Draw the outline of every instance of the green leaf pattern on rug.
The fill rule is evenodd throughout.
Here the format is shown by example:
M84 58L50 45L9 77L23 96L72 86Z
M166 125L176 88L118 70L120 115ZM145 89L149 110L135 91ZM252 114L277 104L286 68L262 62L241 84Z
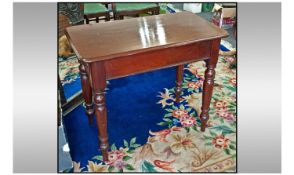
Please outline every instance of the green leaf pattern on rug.
M159 171L156 171L154 165L153 165L149 162L145 160L144 160L141 167L142 172L157 172Z

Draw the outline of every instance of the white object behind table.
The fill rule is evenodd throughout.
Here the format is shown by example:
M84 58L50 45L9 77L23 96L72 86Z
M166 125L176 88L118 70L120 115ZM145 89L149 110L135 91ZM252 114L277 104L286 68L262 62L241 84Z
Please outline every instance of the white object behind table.
M202 3L184 3L183 8L183 10L188 11L194 13L201 13L202 9Z

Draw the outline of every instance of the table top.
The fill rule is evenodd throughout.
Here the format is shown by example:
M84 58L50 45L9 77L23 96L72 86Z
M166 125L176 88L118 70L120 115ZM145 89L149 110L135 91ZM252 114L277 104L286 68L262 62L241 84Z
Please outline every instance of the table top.
M228 36L228 33L224 30L208 22L195 14L188 12L179 12L179 13L159 15L121 20L94 24L90 24L68 27L66 31L67 36L78 58L87 63L106 60L114 58L143 52L153 50L184 45L201 41L214 39Z

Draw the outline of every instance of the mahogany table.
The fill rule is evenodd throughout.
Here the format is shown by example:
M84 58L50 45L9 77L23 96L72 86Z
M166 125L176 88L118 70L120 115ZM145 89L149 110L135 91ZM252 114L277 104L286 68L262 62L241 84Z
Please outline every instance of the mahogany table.
M108 160L108 154L107 113L105 102L105 96L106 80L117 78L144 72L173 66L177 66L176 86L175 90L176 94L176 102L179 102L182 88L183 74L183 65L189 63L205 59L206 67L202 99L202 111L200 115L201 123L201 131L205 131L206 124L209 118L208 114L213 88L216 64L217 64L219 48L221 38L229 35L226 31L219 28L190 12L179 12L181 13L168 14L137 18L109 22L97 24L92 24L73 26L66 29L66 34L74 51L79 59L82 90L86 106L86 110L90 123L93 121L92 114L96 115L100 146L104 161Z

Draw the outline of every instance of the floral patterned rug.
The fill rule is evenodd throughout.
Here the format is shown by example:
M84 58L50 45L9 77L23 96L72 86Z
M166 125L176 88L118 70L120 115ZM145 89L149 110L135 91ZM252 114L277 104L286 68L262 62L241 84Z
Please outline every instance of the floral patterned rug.
M210 108L208 126L205 132L200 132L200 122L199 118L201 103L202 86L204 78L205 62L198 62L187 65L184 72L184 78L182 99L180 104L176 104L174 89L162 89L158 94L158 103L165 112L161 122L156 124L167 128L159 131L149 131L149 137L147 142L143 145L136 143L136 137L129 140L122 140L124 146L119 148L112 144L108 162L102 162L102 156L98 155L89 160L87 167L81 167L79 162L73 162L74 168L71 170L65 170L65 172L71 171L76 172L236 172L236 73L236 69L229 66L235 58L220 56L216 71L214 91Z
M65 98L68 99L73 96L81 90L80 76L79 73L79 64L77 59L75 55L70 57L69 57L66 59L60 58L58 62L59 64L59 75L62 86L63 86Z

